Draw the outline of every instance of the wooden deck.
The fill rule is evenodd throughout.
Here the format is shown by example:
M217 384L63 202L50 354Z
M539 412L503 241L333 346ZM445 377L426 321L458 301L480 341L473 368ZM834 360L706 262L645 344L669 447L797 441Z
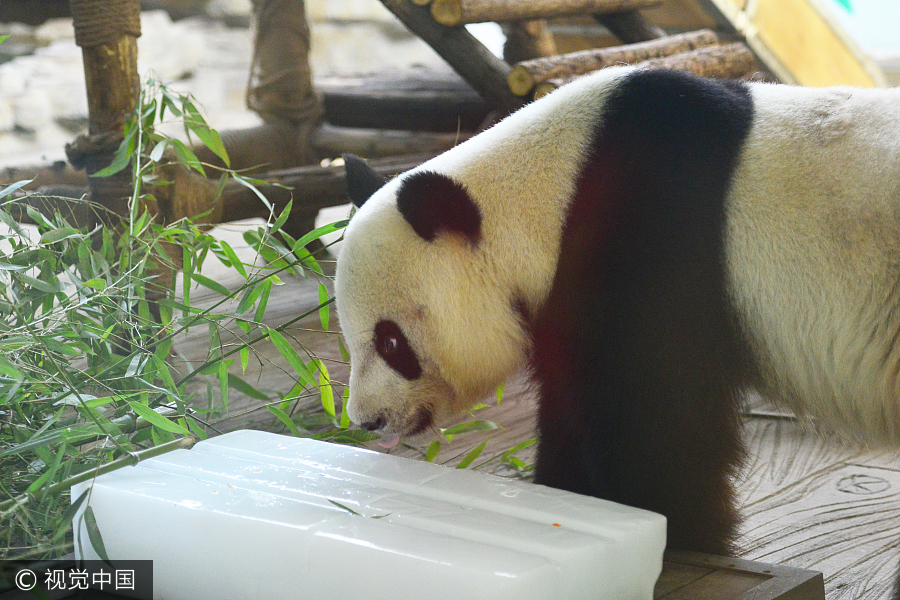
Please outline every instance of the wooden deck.
M745 427L750 457L737 486L743 499L746 521L739 542L743 559L824 572L827 600L886 600L900 562L900 465L897 453L862 449L774 412L758 401L751 404ZM495 422L502 428L493 432L460 434L441 450L436 462L454 465L485 439L489 439L480 462L534 435L534 399L522 377L507 384L503 401L470 415L461 415L456 422L477 418ZM284 285L273 289L265 321L271 325L279 324L318 304L316 284L286 275ZM261 403L231 391L228 414L211 422L220 431L249 428L283 431L283 427ZM261 344L243 377L262 388L284 393L294 385L286 364L269 344ZM334 382L346 382L347 374L332 335L321 332L318 316L314 314L291 327L289 332L312 351L330 359L329 366ZM192 361L202 361L208 351L208 328L199 326L178 340L176 348ZM439 436L427 433L391 452L420 460L431 442ZM210 258L203 273L230 287L240 286L240 279ZM236 248L244 245L239 233L246 223L220 226L213 233L226 239ZM324 211L319 220L323 223L345 217L347 209ZM205 405L206 384L196 383L197 405ZM516 454L527 463L535 450L533 446ZM482 470L505 472L497 459ZM201 289L191 293L194 303L201 299ZM233 372L240 374L239 362L232 365ZM253 254L243 249L248 260ZM740 594L720 597L746 597Z

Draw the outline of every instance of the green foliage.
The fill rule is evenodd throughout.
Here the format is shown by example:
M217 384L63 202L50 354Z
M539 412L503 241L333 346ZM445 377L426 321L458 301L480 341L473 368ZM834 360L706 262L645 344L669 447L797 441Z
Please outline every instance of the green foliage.
M347 432L348 418L335 402L336 388L325 362L298 344L290 335L289 327L309 315L317 315L327 329L331 299L319 289L320 304L282 324L263 323L271 288L280 284L285 272L322 279L322 268L304 246L325 234L340 231L347 221L316 229L297 241L285 234L272 235L288 221L290 205L277 216L271 208L270 223L246 233L245 240L266 263L242 262L234 248L187 219L166 225L157 224L148 211L155 188L166 185L156 168L172 155L199 172L211 175L211 166L201 164L187 144L160 134L157 125L169 117L183 119L186 137L198 139L228 164L227 154L218 133L206 124L192 99L148 82L137 114L129 121L123 141L110 166L98 174L106 177L130 168L133 185L128 218L118 227L81 228L57 212L35 208L41 205L33 195L24 199L33 226L23 226L12 218L11 203L22 203L20 181L0 191L0 468L0 557L55 557L72 550L71 518L75 511L68 497L67 480L78 474L88 474L123 457L188 436L203 438L218 431L214 421L227 413L230 390L260 401L294 435L313 435L345 443L361 443L375 437L367 432ZM290 390L263 390L241 377L259 345L271 342L295 373L298 383ZM209 330L209 353L201 365L190 365L175 353L175 337L199 326ZM234 291L200 273L204 261L210 254L240 275L244 284ZM163 248L181 248L181 297L176 297L172 261ZM202 308L192 301L191 290L199 286L214 293L214 303ZM229 171L225 174L254 189L258 182ZM117 222L95 206L98 222ZM98 547L95 528L87 527L94 547ZM206 398L189 390L203 389L205 381Z
M70 501L69 485L190 441L218 433L231 414L227 410L232 392L242 393L271 414L273 428L338 443L358 445L378 439L378 434L349 428L346 382L335 381L328 363L291 336L291 325L314 315L346 364L350 359L339 337L329 332L331 299L321 267L306 245L346 226L347 220L324 226L295 240L282 229L290 215L290 203L279 215L257 187L261 182L228 170L221 174L219 191L229 177L254 191L270 212L269 223L244 233L244 242L255 251L255 259L244 263L235 249L189 219L163 225L150 216L154 189L167 185L157 168L172 157L209 177L214 168L200 163L188 144L162 135L157 125L169 118L181 119L187 140L196 138L229 165L227 153L218 133L207 125L192 99L148 81L138 111L128 122L123 141L109 167L98 174L106 177L129 169L133 184L127 217L119 227L81 227L27 195L27 215L36 225L25 226L13 220L12 203L23 203L21 189L29 182L17 182L0 193L0 558L52 558L73 551L71 520L86 496ZM306 278L317 288L319 304L281 324L264 322L271 292L288 274ZM288 390L265 390L245 378L251 357L261 362L260 344L276 349L297 382ZM480 468L497 462L523 474L530 468L513 455L532 444L533 440L482 461L486 440L464 456L459 468ZM208 330L208 354L201 364L193 365L177 354L175 338L193 329ZM497 429L492 422L476 420L443 430L444 438L427 448L425 460L434 460L455 435ZM242 285L233 290L202 274L202 266L210 254L241 277ZM83 514L90 540L76 540L102 550L102 540L89 509ZM176 266L165 249L181 248L181 296L176 295ZM214 300L201 306L191 295L198 287L211 292ZM96 223L120 221L95 205Z

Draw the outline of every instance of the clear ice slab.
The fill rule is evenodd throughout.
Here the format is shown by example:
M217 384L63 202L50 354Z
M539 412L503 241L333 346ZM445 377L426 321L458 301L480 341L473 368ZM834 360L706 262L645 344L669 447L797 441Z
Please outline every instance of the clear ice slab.
M200 442L190 450L178 450L96 478L89 500L110 559L153 559L154 598L168 600L309 598L319 600L358 598L388 599L651 600L665 545L665 518L658 514L534 484L318 441L245 429ZM78 558L97 559L80 514L75 517ZM92 482L72 487L72 498L77 498Z

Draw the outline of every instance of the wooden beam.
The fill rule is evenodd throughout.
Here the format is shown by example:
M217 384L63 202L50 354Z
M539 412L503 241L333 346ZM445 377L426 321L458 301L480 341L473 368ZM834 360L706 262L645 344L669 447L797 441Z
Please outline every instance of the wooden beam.
M753 55L743 43L729 44L709 47L665 57L644 61L635 66L642 68L657 68L676 69L706 77L725 78L742 78L751 74L755 68L755 60ZM567 78L553 79L543 82L536 86L534 94L535 98L539 98L568 83L580 76Z
M656 5L660 0L475 0L434 0L431 5L431 11L434 19L443 25L452 26L474 23L497 21L515 21L541 19L582 14L602 14L622 12Z
M268 173L263 177L267 184L258 188L279 213L290 199L294 201L290 219L302 220L324 208L348 203L344 167L300 167L279 172ZM234 181L227 183L223 194L225 219L229 221L268 216L268 211L253 191ZM392 177L415 167L436 155L430 153L425 155L396 157L369 161L370 166L383 177Z
M323 99L326 121L334 126L438 132L474 131L479 128L492 109L490 104L461 77L450 69L434 69L415 68L390 71L363 77L332 77L316 79L315 84Z
M371 158L379 158L404 155L440 154L471 137L474 133L465 131L445 133L415 132L396 130L349 128L334 127L328 124L324 124L314 132L312 142L320 156L335 157L345 153L350 153Z
M719 40L715 33L709 30L701 30L650 41L614 47L594 49L521 62L513 67L508 78L509 87L516 95L525 96L539 83L552 79L575 76L615 64L634 64L642 61L689 51L718 44Z
M506 81L510 67L488 50L463 27L445 27L433 21L428 6L416 6L405 0L380 0L411 31L426 42L496 110L502 113L510 113L524 105L525 101L511 93Z

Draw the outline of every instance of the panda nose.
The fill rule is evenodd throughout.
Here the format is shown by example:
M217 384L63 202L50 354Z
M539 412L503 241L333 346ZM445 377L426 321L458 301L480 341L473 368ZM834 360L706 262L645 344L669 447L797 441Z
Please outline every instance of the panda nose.
M381 429L385 426L385 420L383 416L379 416L373 421L368 421L361 424L360 423L360 427L368 431L373 431Z

